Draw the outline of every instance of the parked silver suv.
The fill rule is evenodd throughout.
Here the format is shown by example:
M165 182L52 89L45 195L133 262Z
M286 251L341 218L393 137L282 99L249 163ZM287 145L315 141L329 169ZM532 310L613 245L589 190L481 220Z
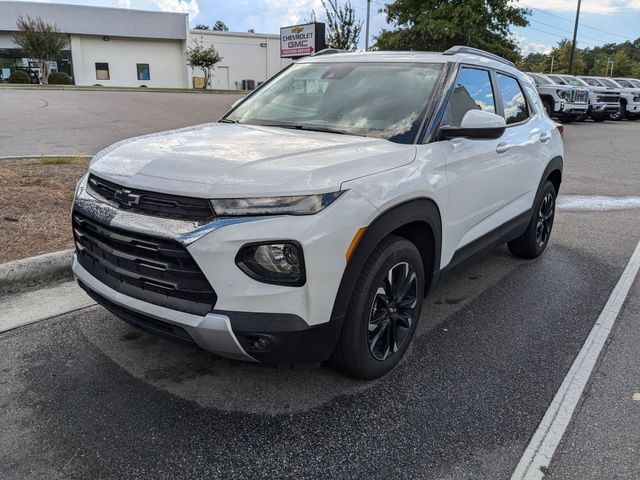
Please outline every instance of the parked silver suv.
M576 120L584 120L588 112L588 103L589 91L587 88L583 88L559 84L544 74L529 72L527 74L534 82L547 112L550 117L558 119L563 122L570 122Z

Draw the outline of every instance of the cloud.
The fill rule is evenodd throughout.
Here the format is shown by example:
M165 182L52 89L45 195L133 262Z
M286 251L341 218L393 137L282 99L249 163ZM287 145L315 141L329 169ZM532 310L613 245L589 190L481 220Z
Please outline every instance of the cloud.
M518 44L521 50L523 57L531 53L542 53L549 54L554 46L540 42L529 41L526 37L514 33L512 36L513 40Z
M633 10L640 11L640 0L583 0L581 7L581 12L587 13L606 14L618 13ZM576 12L576 0L520 0L520 6L544 10L563 12Z
M163 11L172 12L188 13L191 20L195 19L200 13L199 5L197 0L151 0L151 3L159 9ZM129 4L129 8L131 5L131 0L123 0Z

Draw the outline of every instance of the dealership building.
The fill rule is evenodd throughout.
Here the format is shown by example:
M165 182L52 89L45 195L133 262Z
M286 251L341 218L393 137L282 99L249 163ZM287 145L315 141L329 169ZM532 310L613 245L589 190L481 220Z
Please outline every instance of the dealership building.
M77 85L140 86L167 88L187 88L193 86L193 77L203 76L201 71L187 67L184 53L188 46L197 43L214 46L222 58L215 71L209 88L240 89L259 85L283 68L290 60L280 58L280 35L193 30L189 29L188 14L45 3L1 1L0 6L0 72L6 82L11 70L17 67L37 69L36 65L24 56L13 40L19 16L38 18L54 24L69 37L68 46L51 65L51 70L68 73Z

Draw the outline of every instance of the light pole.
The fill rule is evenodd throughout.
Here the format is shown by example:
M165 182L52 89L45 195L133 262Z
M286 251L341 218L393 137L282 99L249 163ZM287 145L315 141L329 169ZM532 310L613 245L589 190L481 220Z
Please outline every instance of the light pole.
M365 36L366 34L365 41L365 51L368 51L369 45L369 34L370 14L370 8L371 0L367 0L367 10L366 19Z
M581 0L578 0L576 15L573 35L573 39L570 56L569 63L568 72L571 76L573 73L573 67L574 57L576 46L576 42L577 34L579 19L581 4Z

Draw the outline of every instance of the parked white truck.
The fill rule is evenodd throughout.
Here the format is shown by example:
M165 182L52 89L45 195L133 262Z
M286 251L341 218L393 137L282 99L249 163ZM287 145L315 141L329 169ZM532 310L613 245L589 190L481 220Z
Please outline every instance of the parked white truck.
M581 121L585 119L588 113L588 106L589 92L588 88L577 87L559 84L544 74L529 72L527 74L534 82L548 115L565 123L577 120Z
M623 84L614 79L602 77L590 76L583 76L582 79L593 86L600 86L610 88L614 88L620 91L620 107L617 113L610 115L613 120L621 120L625 118L629 120L637 120L640 116L640 86L634 86L629 83Z
M560 84L589 89L589 103L588 116L598 123L609 119L611 115L615 115L620 110L620 90L607 87L592 86L580 78L571 75L549 74L548 77Z

